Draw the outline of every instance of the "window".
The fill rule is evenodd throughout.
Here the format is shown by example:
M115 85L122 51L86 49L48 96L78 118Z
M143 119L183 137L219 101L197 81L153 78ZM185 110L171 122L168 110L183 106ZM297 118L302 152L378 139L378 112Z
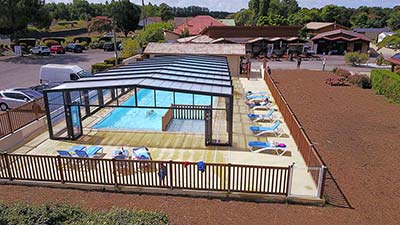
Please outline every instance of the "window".
M13 93L3 93L4 96L8 98L12 98L15 99L15 94Z
M29 99L28 97L24 95L19 93L16 93L14 94L16 99L20 100L24 100Z
M78 75L71 73L70 76L70 80L78 80L79 79Z

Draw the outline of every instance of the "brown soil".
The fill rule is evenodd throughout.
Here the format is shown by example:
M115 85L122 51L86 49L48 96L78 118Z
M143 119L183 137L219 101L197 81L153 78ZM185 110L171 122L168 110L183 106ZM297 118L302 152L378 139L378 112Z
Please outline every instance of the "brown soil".
M275 79L279 82L279 86L328 166L351 203L354 209L331 207L314 207L308 206L213 200L196 198L108 193L33 187L0 185L0 199L5 202L21 201L36 204L47 202L53 203L58 202L76 204L93 209L107 209L114 206L151 210L163 211L169 215L172 224L359 224L398 224L400 217L398 212L399 200L398 187L400 178L398 169L400 142L400 105L389 104L384 97L375 96L371 90L365 90L351 86L345 87L331 87L324 84L324 79L332 75L325 73L301 70L303 71L273 71ZM332 190L328 187L327 192L332 196Z

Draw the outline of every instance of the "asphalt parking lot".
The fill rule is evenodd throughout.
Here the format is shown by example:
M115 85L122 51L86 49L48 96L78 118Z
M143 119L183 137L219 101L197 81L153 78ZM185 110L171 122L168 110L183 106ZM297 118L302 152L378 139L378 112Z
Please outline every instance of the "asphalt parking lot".
M91 70L91 65L98 62L101 62L105 59L113 56L114 52L105 52L102 50L89 50L82 53L72 53L68 52L65 54L53 54L49 56L42 56L30 55L22 57L0 57L0 90L18 87L28 87L40 84L39 83L39 71L41 66L49 63L56 64L62 64L77 65L89 71Z

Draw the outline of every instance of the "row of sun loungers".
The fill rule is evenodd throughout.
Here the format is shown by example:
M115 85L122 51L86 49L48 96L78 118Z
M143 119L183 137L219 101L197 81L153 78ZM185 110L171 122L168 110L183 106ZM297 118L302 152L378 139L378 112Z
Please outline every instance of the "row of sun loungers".
M250 131L256 136L267 135L265 134L273 135L276 137L280 137L284 134L283 129L279 127L281 124L278 117L275 112L278 109L275 109L270 101L269 94L268 92L258 92L250 91L245 93L246 104L253 110L264 110L268 111L264 114L260 114L252 113L248 114L249 119L255 123L262 122L271 122L274 124L271 126L265 126L255 125L249 127ZM248 145L251 151L255 153L260 153L264 152L273 151L279 156L284 155L288 150L284 143L271 142L253 141L249 141Z
M88 149L87 147L78 145L79 146L72 146L70 149L66 150L58 150L57 152L60 156L65 157L70 157L89 158L93 158L99 154L99 153L103 153L103 147L99 146L90 146ZM145 147L140 147L138 148L133 148L132 151L132 158L136 160L151 160L151 156L148 149ZM129 151L124 149L118 150L120 149L116 149L113 153L113 158L122 160L125 159L129 159Z

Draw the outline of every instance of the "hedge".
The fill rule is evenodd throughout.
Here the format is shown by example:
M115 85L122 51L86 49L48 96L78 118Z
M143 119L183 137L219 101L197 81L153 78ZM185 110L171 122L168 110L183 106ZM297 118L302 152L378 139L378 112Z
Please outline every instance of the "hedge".
M91 67L92 73L94 74L105 70L114 66L114 64L108 64L104 62L98 62L100 63L93 64Z
M386 70L372 70L371 73L371 77L372 87L376 94L383 95L387 97L391 102L400 103L400 75L397 74Z
M111 64L115 65L115 57L111 57L106 59L103 61L107 64ZM118 60L118 64L121 64L123 60L124 60L128 57L123 57L121 56L117 58Z
M163 213L131 210L118 208L113 208L107 211L87 211L75 206L61 205L49 205L35 206L19 203L8 206L0 203L0 224L46 224L50 225L69 224L108 224L112 225L123 224L159 225L169 224L169 218Z

